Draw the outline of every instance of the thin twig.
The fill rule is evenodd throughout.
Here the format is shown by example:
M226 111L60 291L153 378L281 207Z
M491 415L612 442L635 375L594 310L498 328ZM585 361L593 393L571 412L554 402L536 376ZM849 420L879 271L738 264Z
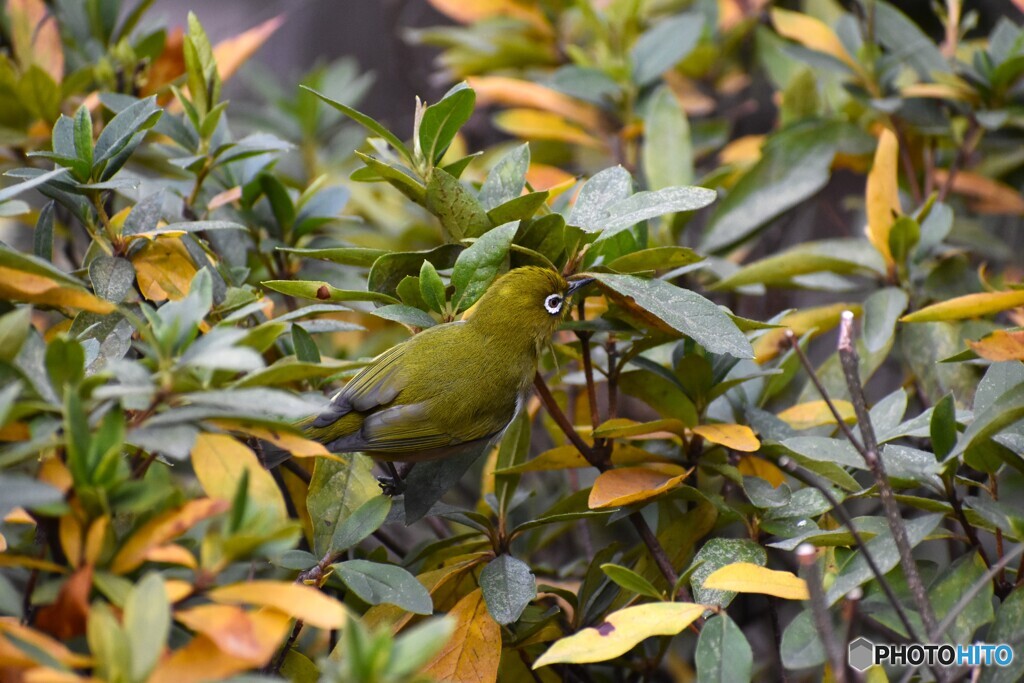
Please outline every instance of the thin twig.
M947 176L937 196L937 201L944 201L951 190L958 172L966 163L968 158L980 141L984 131L972 115L965 135L963 143L958 150L957 154L947 172Z
M795 550L804 575L810 597L813 618L819 639L823 644L831 666L833 679L839 683L846 683L846 671L845 660L841 650L836 642L825 596L821 581L821 577L816 558L817 552L814 546L808 543L803 543Z
M853 313L845 310L841 316L838 354L863 440L863 456L874 477L880 499L901 559L901 567L927 632L934 633L936 624L935 615L916 565L904 522L900 513L893 489L885 472L885 468L879 453L878 445L868 411L859 373L859 360L853 338Z
M945 480L945 485L947 497L952 506L955 513L960 524L964 530L971 544L978 552L986 567L991 567L992 565L987 553L978 536L975 527L969 523L963 508L962 503L956 491L954 482L951 477Z
M567 417L558 405L542 376L538 372L534 379L534 385L538 395L551 416L564 434L591 465L604 472L608 465L594 459L594 453L590 447L577 432Z

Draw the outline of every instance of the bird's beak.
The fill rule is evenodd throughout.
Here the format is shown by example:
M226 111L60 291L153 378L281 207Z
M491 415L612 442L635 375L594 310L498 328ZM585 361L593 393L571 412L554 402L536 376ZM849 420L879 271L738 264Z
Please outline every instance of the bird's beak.
M567 295L571 296L576 291L596 280L592 277L586 277L570 281L567 291Z

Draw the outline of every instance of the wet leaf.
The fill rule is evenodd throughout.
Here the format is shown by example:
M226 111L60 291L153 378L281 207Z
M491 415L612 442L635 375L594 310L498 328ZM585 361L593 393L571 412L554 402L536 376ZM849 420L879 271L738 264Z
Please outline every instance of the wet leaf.
M425 587L411 574L401 567L364 560L350 560L332 565L338 576L360 599L372 605L385 603L392 604L416 614L431 614L433 610L433 603Z
M790 572L772 570L757 564L738 562L720 568L711 573L704 581L702 588L736 592L764 594L791 600L810 600L806 582Z
M515 623L529 604L537 596L536 579L528 564L508 554L502 554L487 564L480 576L480 587L489 612L498 624L505 625Z

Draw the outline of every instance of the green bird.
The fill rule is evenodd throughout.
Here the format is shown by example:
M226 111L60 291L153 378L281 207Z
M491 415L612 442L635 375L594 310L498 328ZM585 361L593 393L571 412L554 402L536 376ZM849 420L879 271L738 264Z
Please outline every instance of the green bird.
M519 267L500 277L487 290L468 319L429 328L378 356L345 385L321 414L308 418L302 425L307 435L336 453L362 452L388 464L394 461L412 463L454 456L497 439L522 407L529 394L541 352L569 309L569 297L594 278L567 280L553 270L537 267Z

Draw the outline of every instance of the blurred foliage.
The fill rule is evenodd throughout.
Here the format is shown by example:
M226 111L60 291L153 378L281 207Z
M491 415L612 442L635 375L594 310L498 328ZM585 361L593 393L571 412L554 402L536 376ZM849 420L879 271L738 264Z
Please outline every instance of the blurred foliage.
M3 680L200 681L259 673L300 681L753 680L841 680L848 633L881 641L1021 642L1024 460L1024 296L1019 259L1002 239L1022 223L1024 35L1019 12L983 17L954 0L913 19L886 1L684 1L430 0L453 24L408 32L407 38L439 47L438 70L453 86L435 103L416 102L414 130L396 132L356 109L373 80L349 59L318 67L293 84L250 76L259 106L229 107L221 88L283 21L278 17L213 46L195 14L182 29L152 28L148 0L6 0L0 13L0 165L10 181L0 191L0 670ZM460 319L500 272L532 263L599 280L543 357L537 395L484 459L417 466L404 499L382 497L366 455L332 455L293 427L373 356L424 328ZM473 151L463 128L484 106L509 140ZM1017 680L1024 666L980 670L982 681ZM261 466L267 446L296 456L280 469ZM902 674L875 667L871 681Z

